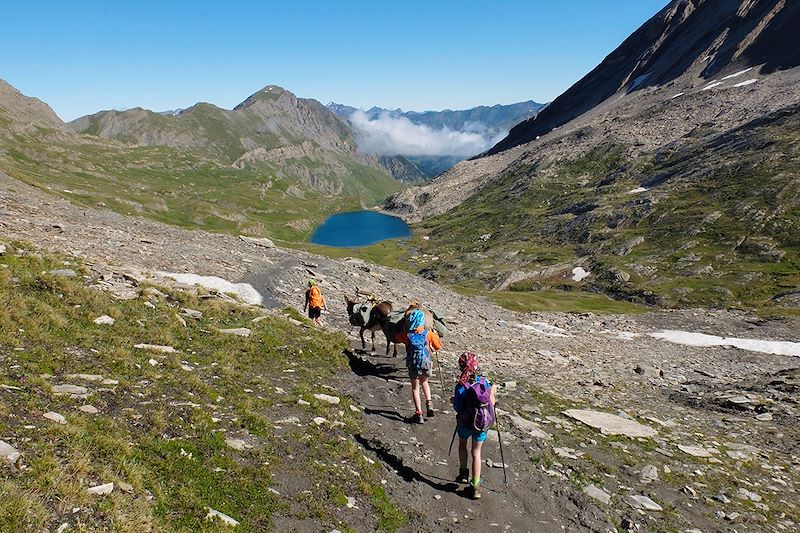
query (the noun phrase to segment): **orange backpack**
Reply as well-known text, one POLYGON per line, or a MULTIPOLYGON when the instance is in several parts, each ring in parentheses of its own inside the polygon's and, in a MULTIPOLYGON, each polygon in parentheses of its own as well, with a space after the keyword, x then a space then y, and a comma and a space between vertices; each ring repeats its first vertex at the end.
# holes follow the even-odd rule
POLYGON ((316 286, 312 286, 309 290, 309 308, 324 308, 324 300, 321 293, 320 289, 316 286))

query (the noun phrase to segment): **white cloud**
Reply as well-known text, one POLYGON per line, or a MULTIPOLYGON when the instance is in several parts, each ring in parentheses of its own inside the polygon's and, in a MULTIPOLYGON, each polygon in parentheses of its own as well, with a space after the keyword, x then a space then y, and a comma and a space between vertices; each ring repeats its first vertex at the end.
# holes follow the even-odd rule
POLYGON ((381 114, 378 118, 370 119, 366 113, 360 110, 354 112, 349 119, 354 129, 359 147, 362 152, 373 154, 442 156, 443 155, 469 157, 487 150, 508 134, 488 129, 482 124, 474 123, 467 124, 464 131, 456 131, 448 128, 434 129, 428 126, 415 124, 405 117, 392 116, 388 113, 381 114))

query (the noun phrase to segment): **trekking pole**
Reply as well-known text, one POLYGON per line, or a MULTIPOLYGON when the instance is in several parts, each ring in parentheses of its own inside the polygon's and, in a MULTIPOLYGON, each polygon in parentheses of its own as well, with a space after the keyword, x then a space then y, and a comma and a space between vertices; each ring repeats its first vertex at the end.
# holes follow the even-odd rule
POLYGON ((508 483, 506 471, 506 466, 504 458, 503 450, 501 433, 501 429, 499 421, 499 418, 496 413, 496 405, 494 406, 495 414, 495 424, 497 429, 502 468, 504 476, 504 482, 507 487, 508 483))
POLYGON ((440 382, 442 393, 442 402, 446 401, 445 400, 444 374, 443 370, 438 353, 440 352, 436 351, 435 352, 437 364, 439 368, 440 378, 440 382))
POLYGON ((454 430, 453 434, 449 448, 448 455, 449 457, 452 453, 452 449, 457 432, 457 430, 458 426, 456 424, 456 428, 454 430))

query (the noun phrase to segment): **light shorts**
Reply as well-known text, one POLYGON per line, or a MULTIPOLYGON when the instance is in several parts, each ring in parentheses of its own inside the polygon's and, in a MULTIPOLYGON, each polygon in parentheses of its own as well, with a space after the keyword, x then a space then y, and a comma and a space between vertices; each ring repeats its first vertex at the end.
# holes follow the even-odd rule
POLYGON ((420 370, 414 367, 408 367, 408 371, 410 379, 415 379, 421 376, 425 376, 430 377, 432 376, 432 370, 420 370))

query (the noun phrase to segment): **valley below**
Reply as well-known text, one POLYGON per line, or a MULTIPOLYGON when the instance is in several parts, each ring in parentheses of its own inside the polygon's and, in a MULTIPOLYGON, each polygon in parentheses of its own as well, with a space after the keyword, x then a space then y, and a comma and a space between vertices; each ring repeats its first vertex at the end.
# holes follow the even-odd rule
POLYGON ((0 82, 0 531, 444 531, 525 531, 541 533, 729 533, 800 532, 800 50, 796 45, 800 3, 781 0, 672 0, 555 100, 419 112, 327 104, 267 84, 230 110, 205 102, 163 113, 137 108, 102 111, 64 123, 47 104, 0 82), (405 309, 414 301, 444 316, 447 328, 431 380, 434 414, 415 424, 403 348, 395 356, 380 330, 375 338, 351 325, 346 308, 353 299, 405 309), (450 403, 460 352, 476 352, 497 393, 497 422, 484 445, 480 502, 455 480, 459 460, 451 451, 455 417, 450 403), (304 293, 314 279, 328 302, 321 329, 304 317, 304 293))

